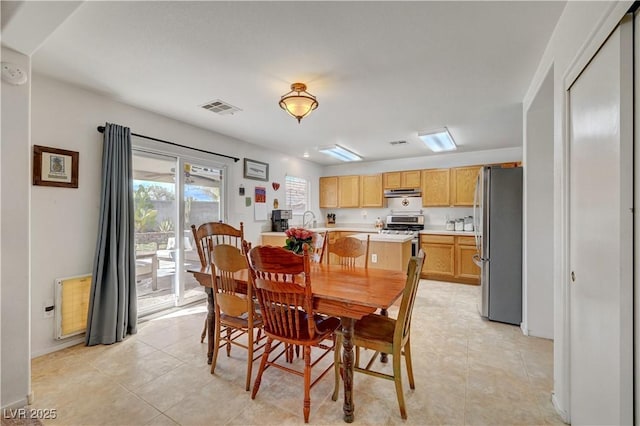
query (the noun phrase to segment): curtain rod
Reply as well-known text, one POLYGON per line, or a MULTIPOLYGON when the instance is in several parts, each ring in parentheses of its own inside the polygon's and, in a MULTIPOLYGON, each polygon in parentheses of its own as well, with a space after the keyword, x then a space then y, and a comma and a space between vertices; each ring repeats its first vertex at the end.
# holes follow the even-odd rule
MULTIPOLYGON (((134 133, 131 133, 132 136, 134 136, 151 140, 167 144, 184 148, 194 150, 205 153, 232 159, 236 162, 238 162, 239 158, 227 155, 205 150, 184 145, 156 138, 134 133)), ((106 127, 102 126, 97 126, 97 132, 104 133, 106 127)))

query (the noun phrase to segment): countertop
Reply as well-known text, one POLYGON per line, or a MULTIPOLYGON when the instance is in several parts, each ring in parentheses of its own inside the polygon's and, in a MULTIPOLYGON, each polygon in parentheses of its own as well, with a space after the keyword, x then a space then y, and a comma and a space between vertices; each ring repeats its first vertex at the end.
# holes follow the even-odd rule
POLYGON ((413 240, 411 235, 382 234, 378 234, 360 233, 359 234, 351 235, 350 237, 359 239, 360 240, 366 240, 368 235, 371 242, 381 242, 398 243, 402 243, 413 240))
POLYGON ((424 230, 419 232, 419 234, 434 235, 443 235, 464 236, 473 236, 475 235, 474 231, 450 231, 442 229, 426 229, 424 230))
MULTIPOLYGON (((311 228, 310 230, 315 232, 334 231, 339 231, 363 233, 375 234, 376 236, 381 235, 389 237, 408 237, 404 235, 388 234, 377 234, 376 228, 352 226, 344 225, 346 226, 339 226, 330 228, 324 227, 311 228)), ((448 231, 442 228, 428 228, 418 233, 421 234, 463 236, 475 236, 474 231, 448 231)), ((261 235, 268 236, 284 236, 285 232, 262 232, 261 235)), ((374 236, 372 235, 370 241, 382 241, 379 239, 374 240, 374 236)))

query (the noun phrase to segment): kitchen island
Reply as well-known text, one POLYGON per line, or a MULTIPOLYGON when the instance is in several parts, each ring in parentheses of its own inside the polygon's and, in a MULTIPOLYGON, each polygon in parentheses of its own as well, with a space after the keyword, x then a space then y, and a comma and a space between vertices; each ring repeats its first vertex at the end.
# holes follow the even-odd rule
MULTIPOLYGON (((379 234, 373 229, 368 227, 348 226, 339 226, 341 227, 323 228, 314 228, 309 230, 316 232, 323 232, 328 231, 328 244, 331 244, 338 237, 350 236, 363 240, 370 236, 369 261, 368 268, 395 270, 405 271, 411 254, 411 241, 412 237, 409 235, 379 234)), ((286 236, 284 232, 263 232, 261 235, 261 245, 285 246, 286 236)), ((329 255, 329 251, 326 247, 324 262, 336 263, 333 255, 329 255)), ((356 266, 364 266, 364 259, 357 259, 356 266)))
POLYGON ((350 236, 365 242, 368 235, 370 240, 369 253, 369 268, 382 269, 400 271, 406 271, 407 266, 411 255, 411 245, 412 235, 376 234, 359 233, 350 236))

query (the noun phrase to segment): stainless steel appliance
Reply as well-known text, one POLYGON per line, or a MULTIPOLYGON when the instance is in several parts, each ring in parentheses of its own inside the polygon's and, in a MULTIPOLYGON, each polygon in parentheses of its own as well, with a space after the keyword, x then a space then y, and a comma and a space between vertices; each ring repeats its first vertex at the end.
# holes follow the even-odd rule
POLYGON ((479 306, 480 314, 490 320, 519 325, 522 319, 522 168, 502 168, 498 166, 486 166, 481 169, 476 187, 474 207, 474 224, 476 244, 478 252, 474 257, 474 261, 481 269, 481 298, 479 306))
POLYGON ((388 189, 384 190, 384 198, 392 198, 415 197, 421 197, 421 188, 404 188, 402 189, 388 189))
POLYGON ((410 235, 413 237, 411 241, 412 245, 412 256, 415 256, 419 250, 419 239, 418 232, 424 229, 424 216, 421 211, 414 211, 416 212, 406 211, 396 212, 392 210, 392 214, 386 217, 386 224, 382 232, 385 234, 401 234, 410 235))
POLYGON ((273 210, 271 219, 272 223, 272 232, 282 232, 286 231, 289 227, 288 222, 289 219, 292 219, 292 210, 273 210))

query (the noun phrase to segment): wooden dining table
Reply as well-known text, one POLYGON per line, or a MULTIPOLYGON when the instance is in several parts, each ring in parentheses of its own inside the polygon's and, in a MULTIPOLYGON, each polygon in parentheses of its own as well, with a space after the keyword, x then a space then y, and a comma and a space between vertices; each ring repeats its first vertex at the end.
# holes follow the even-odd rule
MULTIPOLYGON (((353 343, 352 338, 356 321, 378 309, 386 310, 402 295, 406 282, 406 272, 335 265, 313 263, 311 267, 311 280, 314 299, 314 308, 316 312, 341 318, 341 329, 343 336, 343 364, 344 400, 343 409, 345 422, 351 423, 354 419, 353 384, 353 343)), ((187 269, 205 289, 208 297, 208 361, 210 364, 213 353, 215 322, 212 280, 209 266, 196 269, 187 269)), ((239 285, 248 285, 248 270, 238 272, 237 279, 239 285)))

